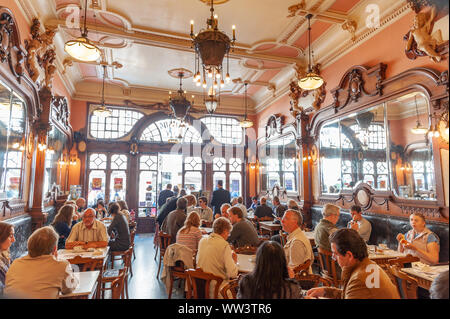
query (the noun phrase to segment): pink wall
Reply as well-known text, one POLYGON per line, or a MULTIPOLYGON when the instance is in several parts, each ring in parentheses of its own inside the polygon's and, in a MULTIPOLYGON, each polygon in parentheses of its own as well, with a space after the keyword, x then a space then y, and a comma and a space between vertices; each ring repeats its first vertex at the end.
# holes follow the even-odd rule
POLYGON ((16 22, 18 25, 21 40, 23 48, 25 48, 24 40, 26 39, 30 39, 31 37, 29 31, 30 31, 30 27, 25 19, 16 3, 16 1, 12 0, 1 0, 0 2, 0 6, 5 7, 11 10, 15 18, 16 22))
MULTIPOLYGON (((403 36, 408 32, 413 20, 414 14, 412 11, 393 24, 333 63, 333 64, 322 70, 321 74, 326 82, 326 87, 327 95, 322 107, 332 104, 332 98, 330 91, 336 87, 344 73, 350 68, 355 65, 362 65, 370 67, 381 62, 387 64, 386 77, 389 78, 406 70, 417 67, 422 67, 431 68, 442 72, 448 69, 448 59, 436 64, 427 57, 422 57, 415 60, 411 60, 407 58, 404 52, 406 41, 403 40, 403 36)), ((288 94, 264 110, 257 114, 258 126, 264 127, 269 116, 273 114, 277 114, 287 115, 286 123, 293 122, 293 118, 288 111, 290 107, 288 94)))
POLYGON ((72 108, 70 121, 73 129, 75 131, 77 131, 86 127, 87 106, 87 102, 85 101, 76 100, 72 100, 72 108))

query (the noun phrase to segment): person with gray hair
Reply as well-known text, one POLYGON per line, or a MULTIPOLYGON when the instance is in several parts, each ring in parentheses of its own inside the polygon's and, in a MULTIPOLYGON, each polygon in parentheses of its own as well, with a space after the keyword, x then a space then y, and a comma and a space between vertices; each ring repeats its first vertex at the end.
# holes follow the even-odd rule
POLYGON ((71 249, 76 246, 82 246, 85 248, 95 248, 106 247, 108 243, 108 238, 106 226, 105 227, 104 223, 96 219, 95 209, 89 208, 83 212, 82 222, 75 224, 72 228, 69 236, 66 241, 66 249, 71 249))
POLYGON ((256 209, 254 213, 254 216, 258 218, 267 217, 274 217, 272 216, 273 212, 272 210, 267 204, 266 205, 267 201, 266 197, 262 197, 260 200, 260 204, 256 209))
MULTIPOLYGON (((309 240, 302 231, 300 226, 302 225, 303 219, 299 211, 291 209, 285 210, 285 212, 281 221, 282 227, 288 234, 284 248, 285 253, 288 264, 288 268, 292 278, 293 276, 293 269, 309 260, 312 262, 314 261, 314 256, 311 244, 309 240)), ((308 271, 312 273, 311 266, 308 271)))
MULTIPOLYGON (((199 243, 196 259, 197 268, 201 268, 205 272, 211 273, 224 279, 221 285, 220 289, 227 284, 230 279, 238 277, 238 268, 236 264, 237 260, 237 255, 232 251, 227 239, 230 233, 232 226, 229 220, 224 217, 218 217, 213 223, 213 232, 208 236, 201 239, 199 243)), ((215 282, 212 282, 210 286, 210 296, 212 299, 215 286, 215 282)))
POLYGON ((54 299, 58 298, 60 291, 63 295, 71 292, 78 286, 78 280, 74 275, 71 267, 68 261, 64 260, 57 260, 57 245, 59 236, 51 226, 47 226, 38 229, 28 238, 28 255, 17 259, 13 262, 6 276, 5 296, 11 298, 25 298, 48 299, 54 299))
POLYGON ((231 206, 229 203, 225 203, 221 205, 220 210, 220 214, 215 214, 214 218, 216 219, 220 217, 224 217, 228 219, 229 219, 228 210, 231 206))
POLYGON ((315 242, 318 247, 322 249, 326 250, 330 252, 331 250, 331 245, 329 240, 329 236, 335 231, 337 230, 336 224, 339 218, 340 214, 340 210, 338 206, 331 204, 326 204, 323 208, 322 213, 323 217, 317 225, 315 229, 315 242))
POLYGON ((438 275, 433 281, 429 290, 431 299, 449 299, 449 270, 446 270, 438 275))

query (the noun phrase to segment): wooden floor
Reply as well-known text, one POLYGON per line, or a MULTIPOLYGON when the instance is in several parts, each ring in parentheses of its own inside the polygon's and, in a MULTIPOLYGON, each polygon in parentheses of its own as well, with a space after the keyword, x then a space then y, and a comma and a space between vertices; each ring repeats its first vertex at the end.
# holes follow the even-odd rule
MULTIPOLYGON (((158 262, 159 254, 156 260, 154 260, 155 252, 153 245, 153 238, 154 234, 137 234, 135 238, 135 250, 136 258, 132 263, 133 275, 129 281, 129 299, 167 299, 166 286, 162 281, 156 278, 156 276, 158 269, 158 262)), ((180 299, 184 298, 183 288, 178 288, 178 281, 175 281, 174 287, 172 295, 172 299, 180 299)), ((162 271, 163 265, 161 265, 160 276, 162 271)))

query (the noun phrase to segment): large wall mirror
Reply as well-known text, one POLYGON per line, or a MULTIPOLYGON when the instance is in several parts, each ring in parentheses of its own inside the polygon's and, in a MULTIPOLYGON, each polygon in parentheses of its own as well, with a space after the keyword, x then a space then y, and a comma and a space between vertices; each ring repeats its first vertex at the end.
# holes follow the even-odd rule
POLYGON ((387 111, 387 119, 389 130, 390 159, 392 175, 392 188, 398 197, 420 200, 434 200, 436 197, 436 192, 434 178, 435 173, 432 146, 432 139, 427 139, 427 132, 430 124, 429 107, 427 98, 421 93, 414 92, 386 103, 387 111))
POLYGON ((324 124, 320 130, 319 141, 321 190, 322 194, 336 194, 342 191, 354 189, 356 185, 362 182, 370 185, 373 189, 382 191, 391 190, 399 197, 403 198, 428 200, 436 198, 434 178, 434 166, 431 140, 427 140, 427 132, 429 125, 429 109, 428 102, 425 96, 419 93, 412 93, 391 101, 343 117, 324 124))
POLYGON ((276 185, 284 189, 288 192, 297 193, 298 191, 298 175, 296 143, 294 134, 290 133, 286 135, 272 140, 262 145, 258 149, 258 157, 260 165, 260 179, 261 191, 271 191, 276 185))

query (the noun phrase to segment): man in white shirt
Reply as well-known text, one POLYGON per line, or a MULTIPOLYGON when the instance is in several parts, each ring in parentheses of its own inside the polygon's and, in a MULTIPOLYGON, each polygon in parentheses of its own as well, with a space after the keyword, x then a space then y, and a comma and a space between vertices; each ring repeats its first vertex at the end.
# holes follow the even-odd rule
POLYGON ((212 223, 213 221, 213 213, 211 208, 207 206, 207 198, 203 196, 201 197, 199 197, 198 204, 199 202, 199 207, 196 208, 196 210, 199 214, 201 220, 201 224, 203 224, 203 222, 212 223))
POLYGON ((355 205, 350 208, 350 212, 352 216, 352 220, 347 224, 347 228, 350 228, 356 230, 364 240, 366 243, 369 241, 372 227, 369 221, 362 217, 361 208, 360 206, 356 205, 355 205))
MULTIPOLYGON (((205 272, 211 273, 224 279, 221 285, 220 289, 227 284, 230 279, 238 277, 238 268, 236 264, 237 260, 237 255, 232 251, 227 239, 232 228, 230 221, 224 217, 218 217, 213 224, 213 232, 207 237, 202 238, 199 243, 196 259, 197 268, 201 268, 205 272)), ((216 284, 212 281, 210 288, 210 296, 213 297, 213 292, 216 284)))
POLYGON ((93 248, 106 247, 108 243, 108 237, 106 227, 101 221, 96 220, 95 216, 95 212, 93 208, 89 208, 85 210, 83 216, 83 220, 73 226, 70 234, 66 241, 66 249, 71 249, 76 246, 82 246, 85 248, 93 248))
MULTIPOLYGON (((314 257, 310 241, 305 235, 301 229, 300 226, 303 222, 301 214, 295 210, 288 209, 285 212, 281 221, 284 232, 285 231, 289 234, 286 240, 286 243, 284 249, 288 264, 288 269, 291 277, 293 277, 293 269, 309 260, 313 263, 314 257)), ((310 272, 313 269, 309 268, 310 272)))

